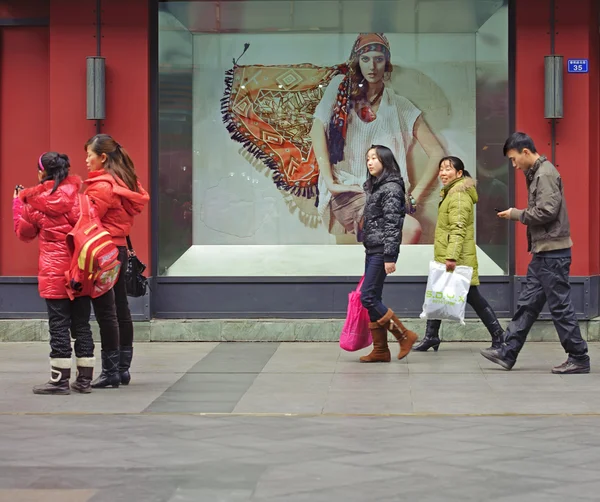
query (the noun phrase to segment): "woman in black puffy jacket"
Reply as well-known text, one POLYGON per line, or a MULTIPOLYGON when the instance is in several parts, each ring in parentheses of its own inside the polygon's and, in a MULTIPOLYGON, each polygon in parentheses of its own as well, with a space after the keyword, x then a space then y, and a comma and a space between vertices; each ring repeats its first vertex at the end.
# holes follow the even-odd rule
POLYGON ((406 329, 393 312, 382 303, 382 297, 384 282, 387 275, 395 272, 402 236, 402 232, 405 215, 405 185, 396 160, 391 150, 385 146, 373 145, 367 153, 368 178, 363 187, 367 195, 365 204, 363 225, 364 237, 363 243, 366 251, 365 275, 361 293, 361 300, 364 307, 368 310, 371 321, 369 325, 373 339, 373 351, 368 355, 360 358, 360 362, 390 362, 391 357, 387 342, 388 329, 399 342, 400 348, 398 359, 404 358, 410 351, 417 338, 415 333, 406 329))

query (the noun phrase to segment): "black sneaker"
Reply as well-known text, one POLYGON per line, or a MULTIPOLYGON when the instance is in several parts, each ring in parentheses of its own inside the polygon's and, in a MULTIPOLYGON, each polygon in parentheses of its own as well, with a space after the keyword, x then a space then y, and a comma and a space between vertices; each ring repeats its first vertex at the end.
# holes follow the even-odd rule
POLYGON ((510 361, 504 358, 502 353, 502 349, 489 348, 487 349, 483 349, 480 351, 481 355, 490 361, 501 366, 502 367, 507 370, 511 370, 515 363, 515 361, 510 361))
POLYGON ((589 359, 582 361, 569 358, 562 364, 556 367, 552 368, 552 374, 585 374, 590 373, 590 363, 589 359))

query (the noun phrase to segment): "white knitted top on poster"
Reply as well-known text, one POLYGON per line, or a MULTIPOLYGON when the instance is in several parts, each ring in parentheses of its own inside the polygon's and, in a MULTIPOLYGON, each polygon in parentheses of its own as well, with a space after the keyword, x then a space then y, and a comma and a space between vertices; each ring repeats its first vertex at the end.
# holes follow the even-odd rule
MULTIPOLYGON (((339 184, 362 186, 367 177, 366 156, 369 147, 374 144, 386 146, 391 149, 395 156, 406 184, 408 185, 406 154, 413 140, 413 130, 415 122, 422 112, 406 98, 398 95, 391 89, 386 86, 375 121, 367 123, 361 120, 353 108, 350 113, 344 152, 344 160, 332 166, 333 173, 339 184)), ((339 86, 344 76, 339 74, 331 80, 314 114, 324 125, 327 130, 335 105, 339 86)), ((321 176, 319 182, 319 202, 318 211, 326 227, 329 228, 331 219, 330 208, 331 194, 321 176)), ((344 228, 336 221, 331 232, 338 235, 344 233, 344 228)))

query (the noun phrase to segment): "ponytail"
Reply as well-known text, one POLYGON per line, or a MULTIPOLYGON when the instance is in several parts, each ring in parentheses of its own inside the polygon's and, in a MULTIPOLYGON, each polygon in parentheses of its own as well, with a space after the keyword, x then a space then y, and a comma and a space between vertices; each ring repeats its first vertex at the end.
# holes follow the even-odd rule
POLYGON ((40 183, 53 180, 54 184, 51 193, 55 192, 60 184, 69 174, 70 162, 67 155, 56 152, 45 152, 39 159, 38 164, 38 168, 44 175, 40 183))
POLYGON ((115 151, 116 162, 107 166, 113 175, 118 175, 131 191, 139 192, 138 181, 133 162, 128 153, 121 145, 117 143, 117 147, 115 151))

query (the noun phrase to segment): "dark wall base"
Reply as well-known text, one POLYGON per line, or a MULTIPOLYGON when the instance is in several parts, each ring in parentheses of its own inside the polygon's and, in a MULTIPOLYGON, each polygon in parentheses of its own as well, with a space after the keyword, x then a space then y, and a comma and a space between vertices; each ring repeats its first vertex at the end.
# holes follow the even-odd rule
MULTIPOLYGON (((350 277, 318 278, 161 278, 153 281, 152 292, 141 298, 130 298, 130 306, 134 320, 139 321, 155 318, 174 319, 286 319, 344 319, 346 314, 348 294, 356 285, 359 279, 350 277), (149 315, 151 299, 153 315, 149 315)), ((36 278, 1 277, 0 282, 0 319, 42 319, 46 317, 45 303, 38 297, 36 278)), ((390 277, 386 283, 383 301, 403 318, 417 318, 421 312, 426 282, 426 277, 390 277)), ((501 318, 511 318, 516 307, 519 292, 524 282, 525 277, 482 277, 481 291, 501 318)), ((571 278, 572 297, 578 319, 590 319, 599 316, 600 276, 571 278)), ((540 318, 550 319, 546 306, 540 318)), ((469 307, 467 316, 471 318, 476 316, 469 307)))
MULTIPOLYGON (((356 285, 359 279, 350 277, 317 278, 286 277, 288 278, 160 278, 155 283, 153 295, 153 318, 204 318, 211 319, 244 318, 345 318, 348 294, 356 285)), ((384 292, 384 303, 403 317, 418 317, 421 312, 427 277, 391 277, 387 280, 384 292)), ((509 319, 513 315, 523 278, 501 277, 481 277, 481 291, 500 317, 509 319)), ((578 319, 596 318, 599 310, 598 295, 600 276, 571 278, 573 300, 578 319)), ((469 307, 467 317, 476 317, 469 307)))
MULTIPOLYGON (((32 277, 0 277, 0 318, 5 319, 43 319, 47 318, 45 301, 39 297, 37 287, 37 279, 32 277)), ((150 298, 148 294, 144 297, 140 298, 130 298, 129 303, 132 316, 134 321, 150 320, 150 298)))
MULTIPOLYGON (((593 276, 589 277, 570 277, 572 299, 578 319, 590 319, 598 316, 600 312, 600 300, 599 296, 600 280, 600 276, 593 276)), ((513 308, 516 310, 518 300, 518 296, 521 290, 525 286, 526 277, 515 277, 515 287, 514 304, 513 308)), ((546 303, 539 319, 551 319, 547 304, 546 303)))

